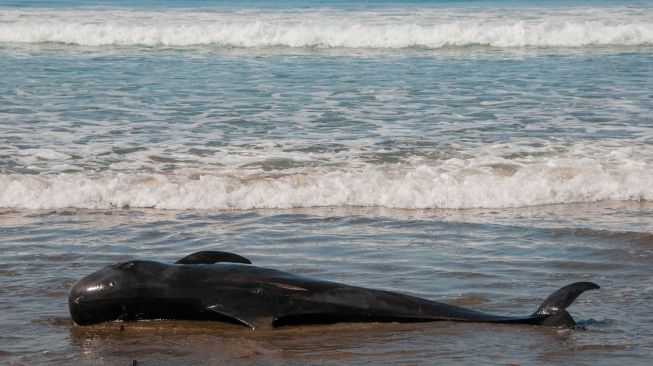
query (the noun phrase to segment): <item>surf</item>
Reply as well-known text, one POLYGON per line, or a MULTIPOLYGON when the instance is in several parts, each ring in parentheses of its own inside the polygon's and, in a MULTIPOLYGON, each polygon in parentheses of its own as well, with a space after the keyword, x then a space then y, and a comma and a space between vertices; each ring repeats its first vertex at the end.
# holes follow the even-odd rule
POLYGON ((568 9, 498 8, 482 11, 463 11, 458 8, 433 8, 385 9, 370 11, 359 11, 327 8, 302 10, 236 9, 227 11, 220 9, 158 11, 154 10, 120 9, 80 10, 5 9, 0 16, 0 43, 15 44, 53 43, 91 47, 112 46, 139 46, 162 47, 208 46, 234 48, 321 48, 388 49, 417 48, 437 49, 447 47, 484 46, 506 48, 544 47, 641 46, 653 44, 653 21, 632 11, 628 7, 574 8, 576 13, 568 9))

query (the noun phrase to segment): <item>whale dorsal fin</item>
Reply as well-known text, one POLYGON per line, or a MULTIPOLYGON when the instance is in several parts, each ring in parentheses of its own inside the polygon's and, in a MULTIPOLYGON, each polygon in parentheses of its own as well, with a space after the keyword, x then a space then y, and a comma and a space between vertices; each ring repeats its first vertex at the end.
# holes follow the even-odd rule
POLYGON ((239 255, 232 253, 220 251, 201 251, 189 255, 175 262, 177 264, 212 264, 220 262, 227 262, 236 263, 251 264, 251 261, 239 255))

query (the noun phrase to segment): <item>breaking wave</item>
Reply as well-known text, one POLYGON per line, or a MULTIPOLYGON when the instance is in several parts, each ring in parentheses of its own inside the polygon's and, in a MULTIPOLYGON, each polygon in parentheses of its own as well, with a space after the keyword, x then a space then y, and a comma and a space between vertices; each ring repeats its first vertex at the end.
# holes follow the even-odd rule
POLYGON ((209 45, 223 47, 360 48, 383 49, 412 48, 432 48, 477 45, 511 48, 516 47, 576 47, 608 45, 636 46, 653 44, 653 20, 629 16, 617 16, 604 9, 598 16, 593 11, 588 15, 570 16, 566 14, 489 14, 463 14, 442 12, 393 16, 382 13, 319 11, 292 14, 282 13, 261 14, 184 11, 172 12, 119 11, 115 10, 93 11, 64 11, 12 10, 0 15, 0 42, 17 44, 54 43, 87 46, 190 46, 209 45))
POLYGON ((529 166, 507 173, 505 169, 465 169, 449 171, 423 165, 410 168, 395 169, 373 166, 359 170, 340 169, 324 171, 317 169, 294 173, 265 174, 261 173, 196 174, 124 173, 110 172, 97 175, 70 173, 35 175, 13 173, 0 175, 0 207, 37 209, 74 208, 101 208, 123 207, 172 209, 239 209, 338 206, 377 206, 406 209, 451 208, 456 209, 518 207, 548 204, 591 202, 606 200, 628 200, 653 201, 653 171, 642 168, 621 168, 607 169, 592 165, 578 170, 541 166, 529 166))

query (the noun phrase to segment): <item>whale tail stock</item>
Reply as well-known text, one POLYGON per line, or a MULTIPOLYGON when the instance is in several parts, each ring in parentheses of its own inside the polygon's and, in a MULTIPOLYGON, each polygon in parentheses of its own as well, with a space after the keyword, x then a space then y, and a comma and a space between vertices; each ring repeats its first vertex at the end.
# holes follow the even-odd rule
POLYGON ((540 306, 531 316, 533 318, 541 319, 537 324, 551 326, 567 326, 571 327, 576 326, 576 323, 569 313, 565 309, 573 303, 579 295, 586 291, 601 288, 597 284, 590 282, 577 282, 572 284, 562 287, 547 297, 540 306))

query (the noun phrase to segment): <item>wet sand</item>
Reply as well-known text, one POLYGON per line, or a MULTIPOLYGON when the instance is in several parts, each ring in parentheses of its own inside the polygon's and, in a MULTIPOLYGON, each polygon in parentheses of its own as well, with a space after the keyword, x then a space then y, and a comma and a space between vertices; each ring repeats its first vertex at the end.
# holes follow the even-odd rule
POLYGON ((653 355, 651 266, 653 262, 653 203, 608 202, 593 204, 566 205, 494 210, 396 210, 356 208, 209 212, 140 210, 0 210, 0 305, 1 309, 0 361, 11 364, 96 365, 130 364, 135 359, 142 365, 207 364, 315 365, 366 364, 535 364, 618 365, 648 364, 653 355), (136 258, 171 262, 193 251, 212 249, 232 251, 250 258, 255 264, 362 286, 399 291, 490 312, 513 315, 530 314, 549 293, 573 281, 592 280, 603 288, 583 294, 569 310, 584 329, 560 329, 539 327, 441 322, 417 324, 340 324, 253 331, 248 328, 218 323, 159 321, 103 324, 84 328, 73 324, 68 314, 67 292, 74 281, 108 263, 136 258))

